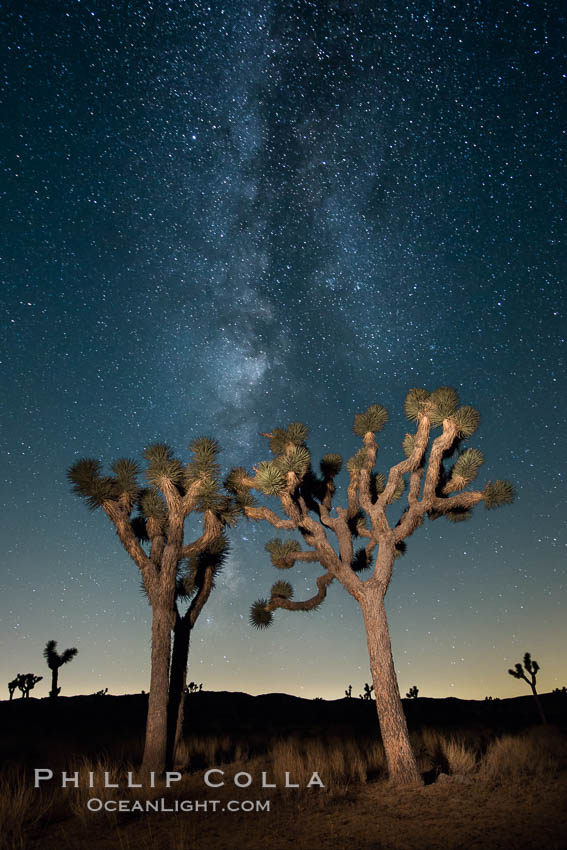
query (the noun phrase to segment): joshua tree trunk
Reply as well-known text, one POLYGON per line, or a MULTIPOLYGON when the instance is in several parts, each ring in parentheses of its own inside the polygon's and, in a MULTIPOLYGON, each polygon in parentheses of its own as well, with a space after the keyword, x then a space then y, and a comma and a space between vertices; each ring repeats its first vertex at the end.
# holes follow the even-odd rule
POLYGON ((171 648, 172 610, 165 607, 155 605, 153 613, 152 627, 151 674, 142 772, 146 774, 153 771, 161 774, 165 764, 167 740, 167 714, 170 654, 171 648))
POLYGON ((174 638, 172 656, 169 692, 168 725, 168 738, 166 763, 170 768, 175 766, 178 746, 182 739, 184 712, 185 694, 191 627, 188 617, 178 617, 174 630, 174 638))
POLYGON ((56 698, 59 692, 58 683, 58 667, 54 667, 52 670, 52 681, 50 695, 51 698, 56 698))
POLYGON ((535 686, 534 685, 530 685, 537 706, 541 721, 543 724, 547 724, 547 721, 535 686))
POLYGON ((400 785, 422 784, 410 743, 407 724, 402 704, 392 656, 388 626, 383 596, 379 588, 367 587, 361 602, 365 625, 376 704, 382 739, 386 757, 390 781, 400 785))

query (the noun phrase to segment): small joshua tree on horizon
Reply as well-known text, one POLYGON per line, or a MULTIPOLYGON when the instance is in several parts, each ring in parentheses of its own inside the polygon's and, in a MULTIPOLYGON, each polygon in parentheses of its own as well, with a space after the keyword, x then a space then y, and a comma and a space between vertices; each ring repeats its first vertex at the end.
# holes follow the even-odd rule
POLYGON ((45 659, 52 672, 52 681, 51 690, 49 696, 55 699, 60 693, 61 689, 58 685, 58 672, 60 667, 65 664, 70 662, 79 652, 76 648, 67 649, 60 655, 56 652, 57 641, 51 640, 47 642, 43 654, 45 659))
POLYGON ((419 689, 415 685, 411 687, 410 688, 406 694, 406 698, 411 699, 417 699, 418 697, 419 689))
POLYGON ((365 700, 372 700, 372 693, 374 690, 374 686, 369 683, 365 683, 364 688, 363 694, 359 694, 359 698, 365 700))
POLYGON ((176 741, 181 731, 190 633, 200 612, 208 600, 227 545, 223 532, 226 525, 235 523, 238 513, 232 499, 221 492, 217 459, 219 447, 215 440, 202 436, 189 445, 193 458, 185 464, 175 457, 171 448, 163 443, 153 443, 145 450, 147 487, 139 486, 138 477, 142 470, 135 461, 124 458, 112 463, 112 476, 103 475, 101 462, 88 458, 77 461, 67 472, 74 491, 92 510, 101 507, 114 526, 122 544, 140 571, 145 592, 152 610, 151 672, 142 773, 163 773, 173 760, 176 741), (191 542, 185 542, 185 522, 192 513, 202 514, 202 533, 191 542), (188 600, 188 610, 181 615, 177 600, 188 600))
POLYGON ((36 684, 44 678, 41 676, 37 676, 31 673, 26 674, 18 674, 12 681, 8 683, 10 697, 9 698, 11 701, 16 688, 21 691, 21 698, 29 698, 29 694, 36 684))
POLYGON ((348 688, 345 691, 345 696, 348 698, 352 698, 352 684, 349 684, 348 688))
POLYGON ((523 661, 523 665, 519 662, 515 664, 515 669, 509 669, 508 673, 515 678, 524 680, 530 687, 537 706, 540 717, 543 724, 547 723, 546 718, 536 688, 536 680, 537 674, 540 669, 537 661, 531 659, 530 653, 526 652, 523 661), (529 675, 529 679, 526 675, 524 669, 529 675))
POLYGON ((424 389, 410 389, 405 401, 405 414, 415 425, 415 432, 406 434, 402 447, 406 458, 391 468, 386 476, 374 471, 378 447, 375 436, 387 423, 388 412, 376 403, 354 417, 354 430, 363 445, 345 465, 349 476, 345 506, 333 508, 337 478, 344 462, 339 454, 326 454, 320 462, 320 476, 311 468, 311 456, 306 444, 309 429, 299 421, 266 434, 273 458, 259 462, 250 473, 240 467, 232 471, 225 485, 238 496, 244 513, 250 520, 264 520, 279 530, 299 532, 308 547, 305 551, 297 540, 272 539, 266 546, 274 566, 286 570, 299 563, 321 564, 323 571, 316 579, 317 592, 308 599, 296 602, 290 582, 276 581, 268 598, 258 599, 251 607, 251 624, 264 629, 272 623, 274 610, 312 611, 324 601, 329 585, 336 579, 361 606, 366 632, 378 717, 391 781, 402 785, 422 782, 411 746, 392 656, 384 599, 391 579, 395 558, 403 554, 406 540, 427 519, 443 517, 455 522, 468 518, 476 505, 482 502, 489 509, 512 502, 514 490, 507 481, 491 481, 480 490, 467 490, 485 459, 480 451, 470 448, 460 452, 448 470, 444 464, 477 429, 480 416, 471 406, 460 406, 456 390, 443 386, 430 393, 424 389), (407 486, 407 505, 395 523, 388 519, 387 508, 401 497, 407 486), (278 499, 284 516, 256 502, 251 491, 278 499), (357 538, 366 538, 366 545, 355 552, 354 543, 357 538), (441 427, 441 434, 430 442, 431 429, 441 427), (370 568, 371 576, 364 582, 359 573, 370 568))

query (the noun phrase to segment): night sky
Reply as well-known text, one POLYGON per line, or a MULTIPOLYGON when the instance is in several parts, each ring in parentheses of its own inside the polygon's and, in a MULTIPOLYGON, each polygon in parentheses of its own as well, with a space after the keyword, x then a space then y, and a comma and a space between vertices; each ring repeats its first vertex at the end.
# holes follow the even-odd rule
MULTIPOLYGON (((63 694, 149 690, 150 609, 139 588, 139 576, 102 511, 92 513, 71 493, 65 471, 79 457, 136 457, 153 441, 167 442, 186 460, 189 441, 205 433, 220 441, 222 471, 268 458, 267 441, 257 433, 298 420, 307 423, 314 460, 333 450, 348 458, 361 444, 352 431, 353 416, 375 402, 388 407, 391 421, 379 436, 381 471, 403 458, 403 401, 409 387, 451 385, 482 413, 481 427, 469 442, 487 455, 479 480, 509 478, 517 489, 517 502, 494 512, 478 507, 469 523, 428 522, 415 533, 396 569, 386 600, 401 692, 416 684, 421 696, 478 698, 529 693, 527 686, 505 672, 529 650, 541 666, 538 683, 544 692, 567 684, 565 661, 565 347, 564 144, 567 16, 560 2, 380 2, 281 0, 240 2, 161 0, 14 0, 5 10, 2 333, 2 532, 0 688, 20 671, 44 675, 32 695, 47 696, 50 682, 42 651, 47 639, 80 652, 59 674, 63 694)), ((361 609, 337 582, 321 609, 308 614, 277 611, 273 628, 260 634, 248 625, 249 606, 280 577, 293 581, 298 599, 312 594, 318 567, 301 563, 282 576, 263 549, 274 529, 242 520, 230 534, 232 556, 193 634, 189 676, 208 689, 340 698, 350 682, 356 696, 370 678, 361 609)))

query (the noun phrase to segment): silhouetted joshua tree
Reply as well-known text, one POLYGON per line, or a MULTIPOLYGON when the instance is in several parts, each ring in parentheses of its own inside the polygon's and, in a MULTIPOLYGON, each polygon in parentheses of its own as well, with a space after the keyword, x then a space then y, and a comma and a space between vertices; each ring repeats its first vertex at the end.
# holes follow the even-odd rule
POLYGON ((364 690, 363 694, 359 694, 359 698, 365 700, 372 700, 372 693, 374 690, 374 686, 369 684, 370 683, 365 683, 364 690))
POLYGON ((22 674, 18 674, 13 680, 8 683, 9 695, 9 700, 12 701, 15 690, 18 688, 18 680, 22 674))
POLYGON ((76 648, 67 649, 60 655, 56 652, 57 641, 51 640, 47 642, 43 654, 52 673, 52 681, 51 690, 49 696, 55 699, 60 693, 61 689, 58 685, 58 672, 60 667, 65 664, 70 662, 79 652, 76 648))
POLYGON ((317 592, 308 600, 294 601, 292 584, 279 580, 272 586, 269 598, 259 599, 251 606, 251 624, 260 629, 272 624, 274 610, 311 611, 324 601, 329 585, 336 579, 360 604, 364 618, 378 715, 391 780, 400 784, 421 782, 411 747, 393 662, 384 599, 390 582, 395 558, 404 553, 405 541, 427 518, 445 517, 453 521, 465 520, 480 501, 489 509, 513 501, 513 488, 505 481, 490 482, 481 490, 467 490, 484 460, 482 453, 474 448, 461 451, 449 471, 443 464, 477 428, 480 416, 471 406, 460 407, 456 390, 444 386, 431 393, 423 389, 410 389, 404 405, 407 417, 416 423, 416 430, 402 441, 406 459, 391 468, 387 477, 373 471, 377 452, 375 434, 383 429, 388 417, 386 409, 376 404, 354 417, 354 430, 363 445, 346 464, 349 477, 345 506, 332 513, 336 479, 343 465, 339 454, 326 454, 321 461, 319 477, 311 469, 311 456, 305 443, 309 430, 301 423, 292 423, 287 429, 277 428, 267 435, 273 457, 257 464, 251 474, 241 467, 232 471, 226 483, 239 498, 244 514, 252 520, 264 520, 277 529, 300 532, 309 549, 303 551, 299 541, 274 539, 265 546, 275 567, 287 570, 299 562, 320 563, 324 572, 316 578, 317 592), (405 475, 409 480, 407 506, 395 523, 388 519, 387 507, 400 498, 406 486, 405 475), (279 499, 284 516, 254 501, 252 490, 279 499), (357 537, 366 538, 366 546, 356 551, 353 544, 357 537), (372 574, 367 581, 360 580, 359 573, 372 566, 372 574), (441 434, 429 444, 432 427, 442 427, 441 434))
POLYGON ((520 662, 516 663, 515 669, 509 669, 508 673, 512 676, 518 679, 523 679, 530 687, 535 700, 542 723, 546 724, 546 719, 536 688, 536 680, 537 674, 540 668, 538 664, 535 660, 532 661, 530 653, 526 652, 524 656, 523 663, 526 672, 529 674, 530 678, 527 677, 520 662))
POLYGON ((406 694, 406 698, 411 699, 417 699, 418 697, 419 689, 414 684, 409 690, 406 694))
POLYGON ((11 701, 16 688, 21 691, 21 698, 29 698, 29 694, 36 684, 44 678, 28 672, 28 674, 17 674, 15 679, 8 683, 8 685, 10 696, 11 701))
POLYGON ((218 553, 226 550, 223 527, 236 521, 238 511, 231 498, 221 493, 218 482, 219 469, 216 459, 219 449, 215 440, 203 437, 190 444, 192 459, 185 465, 175 457, 170 447, 160 443, 151 444, 144 453, 147 464, 144 474, 150 487, 142 488, 136 479, 142 470, 134 460, 122 459, 112 463, 112 476, 103 476, 100 461, 86 458, 75 463, 67 473, 75 493, 85 499, 91 509, 102 508, 115 527, 121 543, 141 572, 144 589, 152 609, 152 639, 150 685, 142 772, 162 773, 173 758, 175 730, 181 727, 190 632, 214 585, 214 575, 223 559, 218 553), (191 542, 185 542, 185 521, 193 512, 202 513, 202 533, 191 542), (182 615, 177 604, 181 598, 190 602, 187 611, 182 615), (175 635, 171 654, 171 630, 175 635))
POLYGON ((345 691, 345 696, 348 698, 352 698, 352 684, 349 684, 348 688, 345 691))

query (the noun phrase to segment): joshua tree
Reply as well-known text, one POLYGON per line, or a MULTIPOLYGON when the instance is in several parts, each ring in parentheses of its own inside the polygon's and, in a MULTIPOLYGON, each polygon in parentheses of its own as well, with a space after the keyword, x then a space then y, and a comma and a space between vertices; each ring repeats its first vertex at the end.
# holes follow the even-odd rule
POLYGON ((516 663, 515 669, 509 669, 508 673, 512 676, 518 679, 523 679, 530 687, 535 700, 542 723, 546 724, 546 719, 536 688, 536 680, 537 674, 540 668, 538 664, 535 660, 532 661, 530 653, 526 652, 523 661, 523 665, 530 678, 527 677, 520 662, 516 663))
POLYGON ((376 404, 354 417, 354 431, 362 439, 362 446, 346 464, 349 477, 345 506, 332 513, 336 479, 343 464, 339 454, 327 454, 322 458, 319 477, 312 471, 310 454, 305 444, 309 430, 299 422, 267 434, 273 459, 259 463, 251 474, 241 467, 232 471, 226 483, 239 498, 244 514, 252 520, 264 520, 279 530, 300 532, 309 549, 303 550, 298 540, 273 539, 266 546, 274 566, 285 570, 300 562, 319 563, 324 571, 316 578, 317 592, 309 599, 295 602, 291 584, 279 580, 272 586, 269 598, 256 600, 251 609, 251 623, 258 628, 270 626, 275 609, 311 611, 323 602, 330 584, 336 579, 360 604, 365 623, 378 715, 391 780, 398 783, 417 783, 420 779, 409 738, 392 657, 384 600, 391 578, 395 558, 403 553, 406 540, 427 518, 445 517, 453 521, 465 520, 480 501, 489 509, 513 501, 513 487, 505 481, 490 482, 481 490, 466 490, 485 459, 479 450, 469 448, 459 453, 449 472, 443 464, 477 428, 480 416, 471 406, 460 407, 456 391, 444 386, 431 393, 423 389, 411 389, 405 401, 406 416, 417 425, 414 432, 403 439, 404 459, 390 469, 387 477, 373 471, 377 452, 376 433, 383 429, 389 415, 384 408, 376 404), (404 494, 406 475, 409 479, 407 506, 395 523, 388 519, 387 508, 404 494), (251 490, 279 498, 284 516, 254 501, 251 490), (440 426, 442 431, 429 448, 431 428, 440 426), (358 537, 366 538, 366 545, 355 552, 353 542, 358 537), (358 573, 372 566, 372 574, 365 582, 358 573))
POLYGON ((152 608, 152 638, 150 688, 142 772, 163 772, 173 753, 173 741, 168 745, 168 729, 171 738, 181 719, 190 631, 209 596, 214 583, 215 564, 226 547, 222 529, 236 520, 237 510, 231 499, 221 493, 217 479, 220 470, 216 461, 219 448, 214 440, 203 437, 191 442, 192 459, 185 465, 175 457, 170 446, 157 443, 149 446, 144 453, 147 463, 145 474, 149 486, 144 488, 137 482, 141 468, 133 460, 122 459, 113 463, 111 476, 102 475, 101 462, 93 459, 78 460, 70 469, 68 475, 76 494, 85 499, 91 510, 101 507, 115 527, 120 541, 141 572, 145 592, 152 608), (185 521, 193 512, 202 513, 202 533, 191 542, 185 542, 185 521), (179 613, 176 598, 190 599, 189 609, 183 616, 179 613), (175 638, 170 670, 171 634, 173 629, 175 638))
POLYGON ((352 698, 352 684, 349 684, 348 689, 345 690, 345 696, 348 698, 352 698))
POLYGON ((50 694, 50 698, 56 698, 62 689, 58 685, 58 671, 61 666, 69 662, 78 654, 78 650, 75 648, 66 649, 60 656, 56 651, 57 641, 51 640, 47 642, 43 654, 45 659, 52 672, 52 684, 50 694))
POLYGON ((186 693, 190 694, 200 692, 202 691, 202 684, 201 682, 198 686, 196 682, 190 681, 186 687, 186 693))
POLYGON ((359 698, 365 700, 372 700, 372 693, 374 690, 374 686, 369 684, 370 683, 365 683, 364 688, 364 694, 359 694, 359 698))
POLYGON ((418 697, 419 689, 414 684, 409 690, 406 694, 406 698, 411 699, 417 699, 418 697))
POLYGON ((13 698, 14 693, 18 686, 19 677, 23 674, 18 674, 13 680, 8 683, 9 695, 10 702, 13 698))
POLYGON ((21 692, 22 698, 29 698, 29 693, 43 677, 29 673, 27 674, 17 674, 15 679, 8 683, 8 685, 11 701, 17 687, 21 692))

